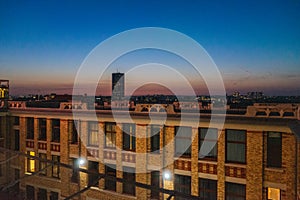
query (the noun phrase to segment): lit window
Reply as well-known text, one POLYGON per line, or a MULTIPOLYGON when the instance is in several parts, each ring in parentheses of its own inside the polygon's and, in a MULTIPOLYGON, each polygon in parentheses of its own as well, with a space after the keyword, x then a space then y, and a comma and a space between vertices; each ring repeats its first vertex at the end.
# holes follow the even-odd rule
POLYGON ((98 122, 89 122, 88 125, 88 145, 91 146, 98 146, 99 144, 99 135, 98 126, 98 122))
POLYGON ((106 123, 105 126, 105 147, 114 148, 116 147, 116 124, 114 123, 106 123))
POLYGON ((268 188, 268 192, 267 195, 268 195, 267 199, 270 200, 280 200, 280 189, 272 188, 268 188))
MULTIPOLYGON (((27 172, 31 173, 35 171, 35 160, 30 158, 28 158, 26 159, 27 163, 27 172)), ((35 152, 32 151, 28 151, 27 154, 31 156, 35 156, 35 152)))
POLYGON ((124 124, 123 127, 123 149, 129 151, 135 151, 135 140, 136 142, 135 133, 135 124, 124 124))
MULTIPOLYGON (((53 164, 52 167, 52 177, 56 178, 60 178, 60 168, 58 164, 53 164)), ((60 156, 52 155, 52 161, 57 162, 59 163, 60 161, 60 156)))

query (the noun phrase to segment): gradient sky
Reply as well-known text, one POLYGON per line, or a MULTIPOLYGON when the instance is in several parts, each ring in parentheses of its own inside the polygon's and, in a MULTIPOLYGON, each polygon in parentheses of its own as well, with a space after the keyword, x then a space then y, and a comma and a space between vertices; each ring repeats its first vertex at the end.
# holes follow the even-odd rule
MULTIPOLYGON (((106 39, 116 34, 129 29, 141 27, 162 27, 172 29, 183 33, 194 39, 203 46, 215 62, 222 74, 227 92, 230 93, 237 90, 243 93, 250 91, 262 91, 269 95, 300 95, 300 0, 282 1, 227 1, 222 3, 195 0, 183 1, 174 0, 166 1, 138 1, 132 0, 114 1, 29 1, 1 0, 0 5, 0 79, 10 79, 11 95, 34 93, 44 94, 51 92, 71 94, 74 78, 78 69, 85 58, 93 48, 106 39)), ((129 60, 142 59, 147 56, 147 52, 143 52, 130 59, 124 59, 126 63, 120 62, 111 69, 119 68, 123 65, 130 66, 129 60)), ((127 89, 131 89, 129 84, 127 89)))

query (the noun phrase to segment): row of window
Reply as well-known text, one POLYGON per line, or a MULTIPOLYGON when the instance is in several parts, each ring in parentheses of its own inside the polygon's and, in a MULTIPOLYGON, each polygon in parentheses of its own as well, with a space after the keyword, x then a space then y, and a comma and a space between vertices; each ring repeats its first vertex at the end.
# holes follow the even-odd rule
POLYGON ((50 191, 49 197, 48 199, 47 190, 43 188, 37 188, 37 195, 35 195, 36 192, 34 187, 29 185, 27 185, 26 188, 26 199, 29 200, 48 200, 46 199, 53 200, 58 200, 59 198, 59 194, 56 192, 50 191))
MULTIPOLYGON (((52 126, 51 141, 54 142, 60 142, 60 119, 52 119, 52 126)), ((45 141, 47 137, 47 123, 46 118, 39 118, 38 120, 39 134, 38 138, 39 140, 43 140, 45 141)), ((32 117, 28 117, 30 118, 26 118, 26 139, 34 139, 34 118, 32 117)))
MULTIPOLYGON (((36 160, 33 158, 27 157, 26 162, 26 172, 28 173, 32 173, 38 171, 39 174, 42 175, 46 176, 47 174, 47 170, 49 170, 50 166, 51 165, 51 175, 54 178, 60 178, 60 169, 59 165, 55 164, 52 165, 46 163, 48 162, 42 160, 47 160, 47 155, 44 153, 39 153, 39 155, 38 155, 40 160, 38 163, 38 170, 36 170, 36 160)), ((51 156, 53 162, 59 163, 60 161, 60 156, 54 155, 51 156)), ((31 156, 35 156, 35 152, 31 151, 29 151, 28 150, 27 155, 31 156)))
MULTIPOLYGON (((226 146, 225 152, 226 162, 241 163, 246 163, 246 141, 247 135, 245 130, 237 130, 227 129, 225 134, 226 146)), ((199 159, 217 160, 217 151, 218 130, 213 128, 199 128, 198 132, 199 136, 199 159)), ((267 137, 267 167, 281 167, 282 142, 281 133, 275 132, 268 132, 267 137)), ((191 157, 192 129, 191 127, 180 126, 182 127, 175 127, 175 156, 180 157, 191 157)), ((135 124, 122 124, 123 136, 123 150, 131 151, 135 151, 136 147, 136 128, 135 124)), ((116 148, 116 123, 106 122, 105 125, 105 148, 116 148)), ((150 125, 150 152, 159 153, 160 145, 160 131, 161 127, 157 125, 150 125)), ((98 122, 88 122, 88 146, 98 146, 101 138, 99 136, 99 126, 98 122)), ((60 119, 52 119, 52 142, 60 142, 60 119)), ((76 127, 78 122, 76 121, 70 121, 69 125, 71 132, 70 136, 71 143, 78 143, 78 135, 76 127)), ((39 122, 39 140, 46 140, 46 119, 40 117, 39 122)), ((27 139, 34 139, 34 118, 27 118, 27 139)))

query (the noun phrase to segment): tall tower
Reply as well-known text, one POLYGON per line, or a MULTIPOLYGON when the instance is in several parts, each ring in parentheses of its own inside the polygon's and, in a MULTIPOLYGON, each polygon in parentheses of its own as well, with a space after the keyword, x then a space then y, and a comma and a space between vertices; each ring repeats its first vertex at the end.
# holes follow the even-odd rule
POLYGON ((8 107, 9 91, 9 80, 0 80, 0 111, 7 111, 8 107))
POLYGON ((118 72, 116 73, 112 73, 112 100, 120 100, 123 96, 124 98, 124 90, 125 86, 124 81, 124 73, 120 73, 118 72))

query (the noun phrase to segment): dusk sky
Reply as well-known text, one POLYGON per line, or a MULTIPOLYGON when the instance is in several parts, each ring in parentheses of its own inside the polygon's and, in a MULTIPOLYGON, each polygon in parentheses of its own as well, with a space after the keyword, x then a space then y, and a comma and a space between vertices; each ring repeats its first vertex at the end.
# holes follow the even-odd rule
MULTIPOLYGON (((197 41, 207 51, 218 67, 224 80, 225 87, 229 94, 236 90, 245 93, 249 91, 262 91, 268 95, 300 95, 300 0, 276 1, 228 1, 219 3, 215 2, 200 1, 137 1, 133 0, 113 1, 13 1, 3 0, 0 3, 0 79, 10 79, 11 95, 34 93, 43 94, 54 92, 61 94, 66 93, 71 94, 74 79, 77 71, 87 55, 101 42, 116 34, 130 29, 142 27, 159 27, 171 29, 183 33, 197 41)), ((188 79, 194 79, 192 71, 182 62, 177 62, 175 57, 163 52, 153 51, 143 51, 130 54, 125 58, 121 58, 112 65, 110 73, 117 70, 122 71, 137 63, 159 61, 169 59, 188 74, 188 79)), ((108 84, 100 94, 106 94, 110 89, 110 75, 102 80, 108 84)), ((135 81, 126 79, 128 91, 135 81)), ((201 88, 201 80, 194 86, 201 88)), ((143 79, 147 74, 141 74, 138 78, 143 79)))

